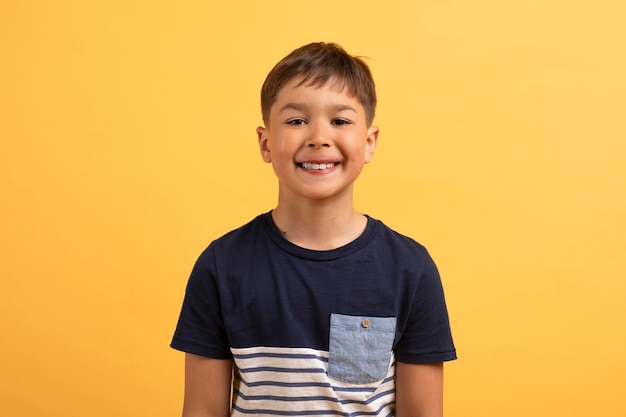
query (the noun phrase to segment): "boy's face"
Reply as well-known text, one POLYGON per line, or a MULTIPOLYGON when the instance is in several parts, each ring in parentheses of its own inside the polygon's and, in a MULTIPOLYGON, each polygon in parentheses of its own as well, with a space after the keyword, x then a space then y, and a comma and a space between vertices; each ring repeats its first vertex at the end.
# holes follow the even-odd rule
POLYGON ((315 200, 329 199, 344 196, 351 198, 352 194, 353 184, 365 164, 371 161, 377 143, 378 127, 367 125, 364 108, 358 100, 336 86, 335 80, 331 79, 323 86, 298 85, 302 78, 295 78, 281 89, 271 108, 267 127, 257 129, 261 153, 265 162, 271 163, 279 181, 281 197, 293 196, 315 200))

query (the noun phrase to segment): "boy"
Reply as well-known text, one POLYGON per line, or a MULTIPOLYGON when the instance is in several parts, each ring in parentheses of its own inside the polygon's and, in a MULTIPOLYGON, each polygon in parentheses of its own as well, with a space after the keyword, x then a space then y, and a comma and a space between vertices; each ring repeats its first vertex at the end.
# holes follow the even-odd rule
POLYGON ((272 69, 262 88, 261 97, 264 126, 257 129, 261 158, 272 165, 279 182, 278 204, 273 210, 213 242, 200 256, 191 274, 172 347, 186 352, 183 416, 310 415, 360 415, 442 417, 443 362, 456 359, 441 282, 433 261, 420 244, 389 229, 382 223, 356 211, 353 206, 353 184, 364 165, 372 160, 380 130, 372 125, 376 102, 375 86, 368 66, 359 58, 350 56, 337 44, 313 43, 295 50, 272 69))

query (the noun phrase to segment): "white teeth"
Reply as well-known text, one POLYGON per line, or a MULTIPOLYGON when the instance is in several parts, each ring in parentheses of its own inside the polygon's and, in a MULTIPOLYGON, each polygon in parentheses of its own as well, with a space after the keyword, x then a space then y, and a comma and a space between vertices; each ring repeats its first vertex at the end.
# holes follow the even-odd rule
POLYGON ((331 168, 335 166, 335 163, 315 163, 303 162, 302 164, 303 168, 307 169, 318 170, 322 170, 331 168))

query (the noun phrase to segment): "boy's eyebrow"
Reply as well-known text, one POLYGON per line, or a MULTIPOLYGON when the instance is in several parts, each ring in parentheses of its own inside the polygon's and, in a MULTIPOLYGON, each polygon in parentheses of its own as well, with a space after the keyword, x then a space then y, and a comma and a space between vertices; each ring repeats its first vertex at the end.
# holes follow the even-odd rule
MULTIPOLYGON (((287 110, 291 110, 302 111, 308 108, 308 105, 305 103, 291 102, 293 103, 288 103, 283 106, 279 111, 279 114, 287 110)), ((353 107, 346 104, 338 104, 333 107, 333 110, 338 111, 348 110, 356 113, 358 111, 353 107)))
POLYGON ((287 110, 293 110, 302 111, 307 107, 305 103, 295 103, 291 102, 293 103, 288 103, 281 108, 279 112, 281 113, 287 110))

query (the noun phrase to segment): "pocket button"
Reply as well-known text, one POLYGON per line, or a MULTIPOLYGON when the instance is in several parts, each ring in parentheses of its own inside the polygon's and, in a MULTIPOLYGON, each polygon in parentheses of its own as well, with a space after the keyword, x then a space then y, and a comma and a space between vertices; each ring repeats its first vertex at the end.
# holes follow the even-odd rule
POLYGON ((371 322, 369 321, 371 320, 365 319, 361 322, 361 324, 363 328, 367 328, 370 327, 371 322))

